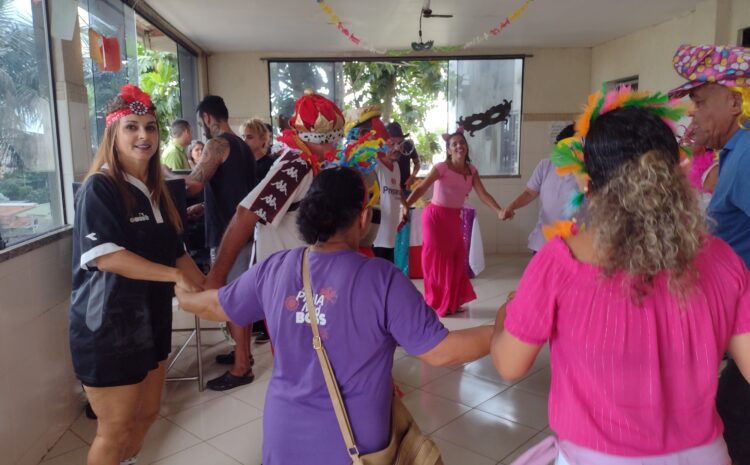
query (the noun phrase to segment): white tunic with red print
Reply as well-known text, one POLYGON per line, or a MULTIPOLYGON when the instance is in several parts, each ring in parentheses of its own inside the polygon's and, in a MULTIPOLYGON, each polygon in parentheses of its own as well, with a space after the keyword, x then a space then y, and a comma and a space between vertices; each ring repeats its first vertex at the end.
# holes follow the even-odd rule
POLYGON ((255 236, 257 257, 258 261, 266 259, 272 254, 282 250, 295 248, 305 245, 299 234, 296 222, 297 216, 296 208, 307 193, 313 180, 313 173, 309 164, 299 156, 299 151, 290 149, 276 161, 262 181, 241 201, 240 205, 256 214, 259 218, 255 236))

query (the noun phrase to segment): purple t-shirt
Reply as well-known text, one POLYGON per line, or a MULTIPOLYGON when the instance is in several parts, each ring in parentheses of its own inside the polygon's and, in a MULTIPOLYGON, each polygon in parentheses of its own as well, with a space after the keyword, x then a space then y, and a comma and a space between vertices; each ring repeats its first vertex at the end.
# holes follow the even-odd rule
MULTIPOLYGON (((316 310, 322 338, 341 390, 360 452, 367 453, 384 448, 389 441, 393 356, 397 343, 413 356, 425 353, 437 345, 449 333, 409 279, 390 263, 381 259, 371 259, 349 250, 326 253, 310 253, 310 270, 316 310)), ((303 247, 277 253, 250 269, 239 278, 219 291, 220 304, 232 321, 243 326, 257 320, 266 319, 270 336, 275 345, 274 369, 265 401, 263 465, 290 464, 351 464, 340 432, 319 362, 312 346, 312 331, 306 309, 301 274, 303 247)))
POLYGON ((539 193, 539 216, 536 226, 529 236, 528 241, 528 248, 538 252, 545 243, 541 226, 553 224, 557 220, 563 219, 566 208, 570 203, 573 195, 577 188, 577 184, 574 175, 559 176, 556 172, 554 165, 548 157, 539 163, 533 172, 527 184, 527 188, 539 193))

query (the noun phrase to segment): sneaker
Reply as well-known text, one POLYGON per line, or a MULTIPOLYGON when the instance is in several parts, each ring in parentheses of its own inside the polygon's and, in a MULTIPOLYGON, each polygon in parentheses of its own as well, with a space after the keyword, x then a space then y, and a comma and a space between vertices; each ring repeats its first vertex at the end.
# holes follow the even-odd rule
POLYGON ((258 344, 264 344, 269 342, 270 341, 270 337, 269 336, 265 331, 261 331, 256 337, 255 339, 255 343, 258 344))

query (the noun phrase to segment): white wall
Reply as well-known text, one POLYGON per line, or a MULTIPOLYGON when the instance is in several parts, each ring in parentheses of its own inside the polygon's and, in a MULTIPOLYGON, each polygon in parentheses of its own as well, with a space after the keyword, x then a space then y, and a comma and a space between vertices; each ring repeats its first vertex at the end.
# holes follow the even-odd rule
POLYGON ((68 314, 71 279, 71 239, 67 237, 17 257, 0 263, 0 292, 2 299, 0 306, 0 371, 3 375, 0 384, 0 447, 2 464, 36 465, 80 412, 83 404, 79 384, 73 374, 68 339, 68 314))
MULTIPOLYGON (((591 62, 591 49, 575 49, 497 50, 482 53, 493 54, 532 54, 525 62, 524 79, 523 118, 521 132, 521 178, 490 178, 483 180, 489 192, 504 206, 523 190, 527 179, 538 162, 549 153, 549 135, 551 121, 571 120, 586 100, 590 86, 591 62)), ((208 59, 208 92, 220 95, 226 100, 230 115, 230 123, 235 127, 246 118, 258 116, 269 120, 269 90, 267 62, 261 58, 288 56, 270 52, 262 54, 252 53, 229 53, 212 55, 208 59)), ((478 208, 486 253, 503 252, 525 252, 528 234, 536 223, 537 207, 533 204, 519 212, 512 222, 500 223, 490 210, 473 197, 472 201, 478 208)), ((360 55, 348 54, 341 57, 352 57, 360 55)))
POLYGON ((711 43, 736 44, 739 30, 750 26, 750 0, 708 0, 698 4, 695 10, 683 16, 636 32, 593 48, 592 59, 591 90, 597 90, 603 82, 639 75, 639 89, 667 91, 685 81, 676 74, 672 66, 672 59, 675 52, 681 44, 696 44, 711 43))

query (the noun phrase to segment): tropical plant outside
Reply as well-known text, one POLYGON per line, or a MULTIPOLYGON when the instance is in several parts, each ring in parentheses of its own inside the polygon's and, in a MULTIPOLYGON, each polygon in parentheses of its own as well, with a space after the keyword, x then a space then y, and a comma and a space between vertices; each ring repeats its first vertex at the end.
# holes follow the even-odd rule
POLYGON ((175 53, 146 49, 142 42, 138 42, 138 61, 139 83, 142 90, 150 95, 155 106, 160 130, 160 139, 163 147, 169 139, 169 128, 172 122, 182 116, 181 105, 179 71, 177 57, 175 53))
POLYGON ((288 119, 294 111, 294 103, 307 87, 336 101, 345 110, 371 105, 379 105, 382 110, 381 119, 385 122, 395 120, 400 122, 405 132, 411 133, 421 157, 431 161, 432 155, 441 151, 438 133, 429 131, 425 126, 427 116, 437 101, 444 97, 446 91, 448 62, 444 60, 385 62, 273 62, 270 67, 272 112, 275 117, 288 119))
POLYGON ((50 83, 46 53, 46 36, 43 28, 37 26, 43 16, 42 5, 22 0, 0 0, 0 201, 4 206, 0 219, 0 249, 45 232, 59 223, 60 219, 52 214, 53 192, 57 192, 59 180, 56 169, 50 113, 50 83))

